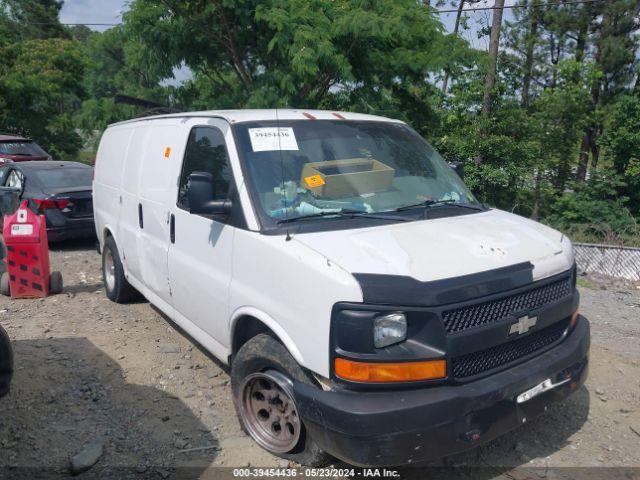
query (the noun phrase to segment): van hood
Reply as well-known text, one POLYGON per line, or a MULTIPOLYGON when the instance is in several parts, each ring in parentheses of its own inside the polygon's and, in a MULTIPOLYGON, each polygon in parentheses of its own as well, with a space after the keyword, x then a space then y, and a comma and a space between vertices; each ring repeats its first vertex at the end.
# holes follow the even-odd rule
POLYGON ((352 274, 374 274, 406 276, 424 282, 444 279, 477 273, 530 261, 533 266, 533 280, 538 280, 568 270, 574 262, 571 242, 559 232, 541 224, 519 216, 493 209, 485 212, 453 217, 399 223, 362 229, 354 229, 298 234, 293 239, 313 249, 352 274))

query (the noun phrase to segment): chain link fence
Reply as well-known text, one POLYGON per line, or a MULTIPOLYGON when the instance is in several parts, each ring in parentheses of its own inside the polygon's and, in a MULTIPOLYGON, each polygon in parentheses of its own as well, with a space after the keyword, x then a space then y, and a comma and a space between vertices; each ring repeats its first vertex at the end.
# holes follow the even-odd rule
POLYGON ((634 281, 640 281, 640 248, 625 247, 609 245, 574 243, 574 251, 579 273, 595 273, 615 278, 624 279, 634 281))

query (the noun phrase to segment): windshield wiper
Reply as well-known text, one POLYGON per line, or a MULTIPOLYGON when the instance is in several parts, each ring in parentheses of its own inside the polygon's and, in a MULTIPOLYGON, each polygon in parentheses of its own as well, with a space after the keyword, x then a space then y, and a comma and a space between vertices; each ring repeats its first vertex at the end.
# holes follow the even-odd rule
POLYGON ((277 224, 291 223, 303 220, 332 216, 340 218, 359 218, 376 219, 398 221, 409 221, 410 219, 403 217, 388 215, 384 215, 371 213, 367 213, 366 211, 355 209, 340 209, 342 210, 330 211, 325 211, 312 214, 294 217, 278 220, 277 224))
POLYGON ((480 204, 477 205, 465 203, 460 203, 452 199, 447 200, 427 200, 416 204, 406 205, 395 209, 395 211, 401 211, 418 208, 431 208, 431 207, 444 205, 457 207, 464 208, 476 211, 485 211, 487 208, 480 204))

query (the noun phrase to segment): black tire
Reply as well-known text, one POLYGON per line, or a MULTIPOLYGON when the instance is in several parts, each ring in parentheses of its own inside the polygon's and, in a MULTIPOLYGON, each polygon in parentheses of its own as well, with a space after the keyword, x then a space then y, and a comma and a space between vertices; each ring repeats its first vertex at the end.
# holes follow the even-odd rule
MULTIPOLYGON (((251 339, 242 346, 233 360, 231 370, 231 382, 234 404, 241 425, 244 431, 251 436, 245 424, 242 405, 242 388, 245 378, 250 375, 260 372, 277 371, 289 379, 313 385, 312 381, 280 342, 268 334, 259 334, 251 339)), ((332 457, 322 450, 302 425, 299 441, 293 449, 286 453, 275 452, 263 447, 272 454, 280 457, 306 466, 317 467, 328 464, 332 457)))
POLYGON ((111 300, 117 303, 124 303, 135 299, 140 296, 136 289, 130 285, 125 276, 123 266, 120 259, 118 250, 113 237, 108 237, 105 242, 102 254, 102 267, 106 296, 111 300), (113 285, 110 287, 105 270, 105 264, 110 254, 113 261, 113 285))
POLYGON ((63 278, 61 272, 57 271, 53 271, 50 275, 49 282, 49 290, 51 294, 58 294, 62 293, 63 289, 63 278))
POLYGON ((4 295, 5 296, 9 296, 11 295, 10 290, 9 275, 6 271, 1 274, 0 281, 0 294, 4 295))
POLYGON ((9 390, 10 383, 13 373, 13 354, 10 340, 5 330, 0 325, 0 397, 4 396, 9 390))

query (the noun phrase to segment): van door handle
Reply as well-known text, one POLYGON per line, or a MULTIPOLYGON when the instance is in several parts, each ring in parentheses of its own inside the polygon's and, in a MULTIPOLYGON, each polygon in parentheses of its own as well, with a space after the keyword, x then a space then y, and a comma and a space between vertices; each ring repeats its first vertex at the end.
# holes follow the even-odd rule
POLYGON ((139 203, 138 206, 138 212, 139 226, 142 230, 144 225, 143 218, 143 208, 141 203, 139 203))
POLYGON ((175 242, 175 218, 174 214, 171 214, 170 217, 170 239, 172 244, 176 243, 175 242))

